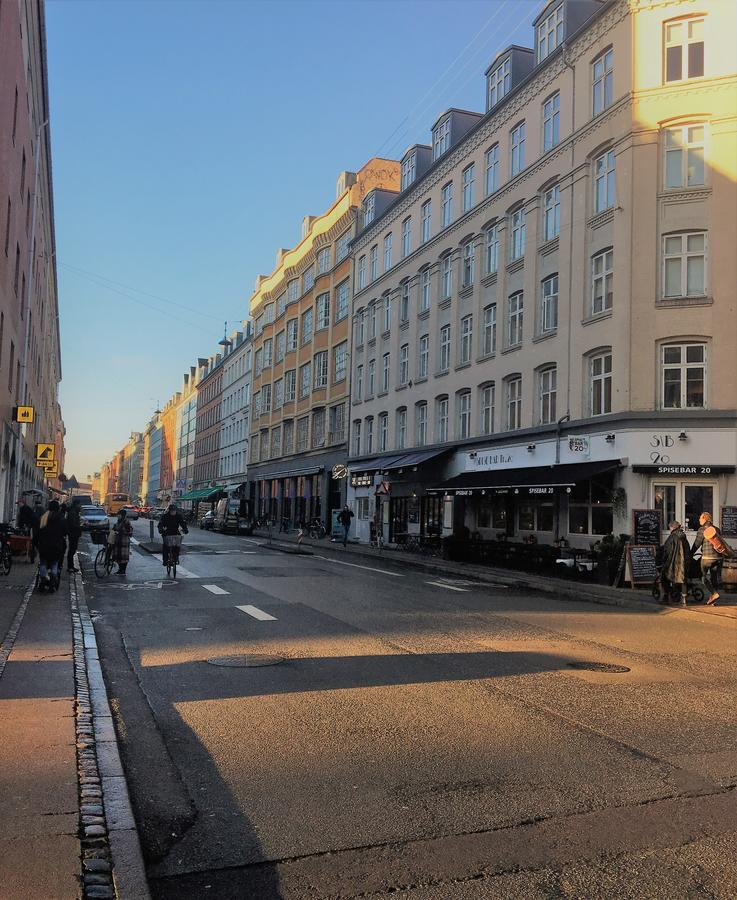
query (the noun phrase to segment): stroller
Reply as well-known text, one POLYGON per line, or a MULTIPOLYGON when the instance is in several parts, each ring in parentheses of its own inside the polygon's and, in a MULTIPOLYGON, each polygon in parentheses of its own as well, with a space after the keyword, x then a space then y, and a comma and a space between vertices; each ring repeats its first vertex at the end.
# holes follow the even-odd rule
MULTIPOLYGON (((705 590, 701 580, 700 561, 698 558, 688 560, 687 571, 687 580, 685 585, 686 595, 692 597, 695 603, 703 603, 705 596, 705 590)), ((665 591, 664 601, 671 603, 679 603, 681 594, 673 584, 664 580, 662 574, 662 560, 658 557, 657 564, 658 579, 653 583, 652 592, 654 598, 660 600, 661 584, 665 591)))

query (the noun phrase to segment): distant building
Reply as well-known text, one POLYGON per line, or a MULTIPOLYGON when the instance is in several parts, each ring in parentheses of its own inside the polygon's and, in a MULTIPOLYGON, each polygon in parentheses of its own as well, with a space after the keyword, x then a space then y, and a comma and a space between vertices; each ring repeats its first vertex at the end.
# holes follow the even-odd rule
POLYGON ((200 491, 200 500, 208 500, 218 494, 221 486, 218 480, 220 464, 220 433, 223 374, 223 356, 219 353, 207 359, 199 359, 199 377, 197 385, 197 419, 193 484, 195 491, 200 491))
POLYGON ((245 497, 249 433, 249 421, 252 367, 251 322, 245 322, 243 328, 230 336, 230 344, 224 349, 219 451, 219 478, 227 494, 245 497))

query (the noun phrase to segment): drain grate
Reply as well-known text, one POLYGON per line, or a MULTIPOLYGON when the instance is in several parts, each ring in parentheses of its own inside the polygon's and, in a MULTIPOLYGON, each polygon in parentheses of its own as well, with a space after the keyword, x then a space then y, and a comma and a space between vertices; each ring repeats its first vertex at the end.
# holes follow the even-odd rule
POLYGON ((579 670, 613 673, 626 673, 632 670, 628 667, 620 665, 592 662, 586 662, 577 661, 573 662, 568 662, 567 666, 574 669, 579 670))
POLYGON ((277 665, 284 662, 285 658, 280 656, 261 654, 241 654, 212 658, 207 660, 208 664, 220 667, 260 667, 277 665))

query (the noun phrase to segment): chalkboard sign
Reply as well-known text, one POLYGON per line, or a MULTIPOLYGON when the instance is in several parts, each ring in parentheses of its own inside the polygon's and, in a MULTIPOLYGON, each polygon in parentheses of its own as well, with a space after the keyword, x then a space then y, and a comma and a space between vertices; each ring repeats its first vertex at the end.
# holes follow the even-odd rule
POLYGON ((633 512, 633 543, 636 545, 652 545, 659 546, 661 542, 661 530, 662 528, 660 511, 653 509, 635 509, 633 512))
POLYGON ((633 586, 640 584, 653 584, 658 577, 655 554, 657 549, 651 545, 628 545, 627 550, 629 580, 633 586))
POLYGON ((731 536, 737 536, 737 507, 733 506, 726 506, 721 508, 721 530, 724 535, 731 536))

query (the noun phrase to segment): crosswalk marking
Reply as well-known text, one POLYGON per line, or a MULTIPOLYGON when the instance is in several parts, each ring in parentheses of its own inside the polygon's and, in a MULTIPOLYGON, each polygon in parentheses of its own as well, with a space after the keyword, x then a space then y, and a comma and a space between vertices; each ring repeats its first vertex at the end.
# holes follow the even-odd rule
POLYGON ((230 593, 226 590, 217 585, 213 584, 203 584, 202 587, 213 594, 220 595, 225 595, 230 593))
POLYGON ((252 605, 242 605, 240 606, 236 606, 236 608, 258 620, 263 621, 275 621, 277 618, 269 614, 252 605))
POLYGON ((443 588, 460 592, 468 592, 468 589, 449 584, 444 583, 435 581, 426 581, 425 583, 430 585, 437 586, 443 588))

